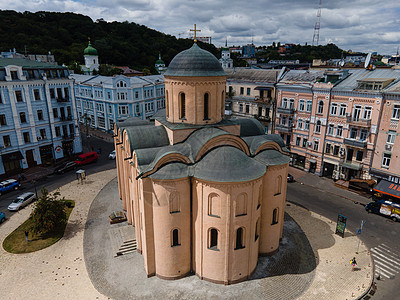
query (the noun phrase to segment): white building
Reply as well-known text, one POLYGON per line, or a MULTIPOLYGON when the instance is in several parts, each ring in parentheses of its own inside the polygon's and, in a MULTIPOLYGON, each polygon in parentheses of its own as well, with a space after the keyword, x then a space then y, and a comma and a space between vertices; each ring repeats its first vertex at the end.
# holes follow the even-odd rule
POLYGON ((84 57, 85 65, 81 67, 84 74, 88 74, 89 75, 93 74, 94 70, 98 71, 99 69, 99 63, 97 50, 91 45, 90 41, 89 40, 88 47, 84 49, 84 57))
POLYGON ((233 68, 233 59, 230 58, 230 52, 229 48, 223 47, 225 48, 222 48, 221 58, 219 59, 220 65, 221 63, 222 68, 226 69, 229 68, 233 68))
POLYGON ((83 123, 87 120, 90 126, 99 129, 108 131, 114 129, 115 122, 124 120, 129 117, 133 116, 148 120, 157 111, 165 108, 165 100, 164 77, 161 75, 156 75, 136 77, 128 77, 121 75, 112 77, 96 75, 97 76, 73 74, 71 76, 75 81, 75 92, 76 104, 79 121, 83 123))

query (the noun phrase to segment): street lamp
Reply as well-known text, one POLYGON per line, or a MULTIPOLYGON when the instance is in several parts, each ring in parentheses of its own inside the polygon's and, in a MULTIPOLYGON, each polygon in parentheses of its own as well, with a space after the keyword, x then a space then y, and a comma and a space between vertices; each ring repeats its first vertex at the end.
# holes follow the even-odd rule
POLYGON ((38 199, 38 197, 36 185, 36 180, 33 180, 31 181, 34 186, 35 196, 36 194, 36 199, 38 199))

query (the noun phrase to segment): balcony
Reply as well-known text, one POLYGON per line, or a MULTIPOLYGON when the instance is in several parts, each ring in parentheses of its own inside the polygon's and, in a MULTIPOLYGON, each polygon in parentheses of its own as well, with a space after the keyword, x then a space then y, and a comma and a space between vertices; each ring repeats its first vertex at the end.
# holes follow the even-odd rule
POLYGON ((255 102, 261 103, 272 104, 272 97, 266 97, 266 96, 264 97, 256 96, 254 99, 255 102))
POLYGON ((358 118, 354 118, 351 116, 347 116, 346 118, 347 123, 351 125, 363 127, 371 127, 371 121, 370 119, 368 120, 358 118))
POLYGON ((345 138, 344 140, 344 144, 350 146, 358 148, 365 149, 367 146, 367 141, 354 140, 354 139, 345 138))
POLYGON ((291 133, 292 131, 292 126, 290 125, 285 125, 277 124, 276 126, 276 130, 282 132, 291 133))
POLYGON ((295 109, 294 108, 290 108, 278 107, 277 110, 278 113, 288 115, 293 115, 295 111, 295 109))
POLYGON ((69 102, 69 97, 58 97, 56 98, 57 102, 61 103, 68 102, 69 102))

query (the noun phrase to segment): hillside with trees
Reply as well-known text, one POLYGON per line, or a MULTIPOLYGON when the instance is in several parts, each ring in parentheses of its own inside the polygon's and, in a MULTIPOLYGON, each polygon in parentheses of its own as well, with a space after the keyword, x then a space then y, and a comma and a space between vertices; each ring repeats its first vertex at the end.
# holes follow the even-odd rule
MULTIPOLYGON (((121 66, 128 66, 137 70, 150 69, 151 73, 155 73, 154 65, 160 52, 167 66, 174 56, 183 50, 190 48, 193 43, 191 39, 180 39, 132 22, 107 22, 102 19, 94 21, 88 16, 72 13, 44 12, 25 12, 21 13, 7 10, 0 10, 0 37, 0 51, 6 51, 15 48, 18 53, 25 53, 25 49, 28 54, 46 54, 50 51, 54 55, 56 60, 59 64, 72 65, 76 62, 83 65, 83 51, 87 46, 89 36, 92 44, 98 51, 100 63, 121 66)), ((218 50, 212 45, 199 42, 200 46, 218 56, 218 50)))

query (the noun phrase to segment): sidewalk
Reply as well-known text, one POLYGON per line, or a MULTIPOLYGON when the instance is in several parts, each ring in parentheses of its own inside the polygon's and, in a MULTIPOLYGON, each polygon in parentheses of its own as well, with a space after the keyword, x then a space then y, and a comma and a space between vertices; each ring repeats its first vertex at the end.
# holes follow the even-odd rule
MULTIPOLYGON (((76 201, 76 205, 71 215, 64 237, 55 244, 50 247, 34 253, 16 255, 5 252, 1 246, 0 253, 0 292, 3 299, 160 299, 236 299, 240 298, 253 299, 356 299, 364 294, 373 282, 373 264, 368 250, 364 244, 360 244, 359 253, 355 254, 358 240, 354 234, 347 231, 344 238, 334 234, 335 223, 321 216, 293 204, 287 202, 284 227, 284 233, 279 252, 272 257, 260 258, 256 272, 250 280, 230 286, 219 285, 201 280, 194 275, 179 280, 171 281, 162 280, 156 277, 147 278, 143 264, 143 258, 139 253, 135 253, 114 257, 110 232, 117 226, 129 226, 125 223, 110 225, 108 219, 110 211, 122 209, 122 202, 118 199, 115 169, 89 176, 86 184, 79 184, 75 181, 60 188, 61 195, 76 201), (350 259, 354 256, 358 259, 358 267, 356 271, 351 271, 350 259)), ((32 204, 15 214, 1 226, 0 242, 29 216, 32 204)), ((293 172, 297 180, 309 179, 293 172)))
POLYGON ((371 200, 354 192, 336 187, 333 180, 328 178, 323 177, 310 173, 304 171, 290 166, 289 169, 289 173, 293 176, 296 181, 302 184, 310 186, 325 192, 334 194, 343 198, 353 201, 358 202, 365 205, 373 200, 371 200))

